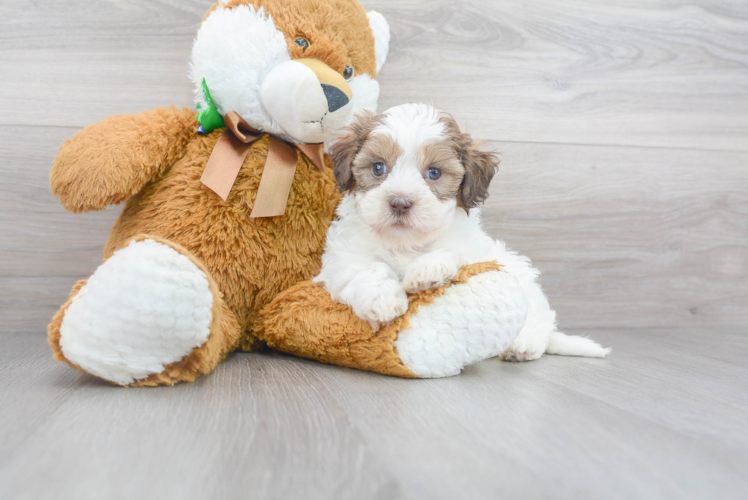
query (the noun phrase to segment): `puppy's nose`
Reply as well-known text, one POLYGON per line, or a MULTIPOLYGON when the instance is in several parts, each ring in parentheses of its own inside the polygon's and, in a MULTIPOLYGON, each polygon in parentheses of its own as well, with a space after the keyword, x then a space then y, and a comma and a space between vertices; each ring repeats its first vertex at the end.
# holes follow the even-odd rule
POLYGON ((411 208, 413 204, 411 200, 399 198, 393 198, 390 202, 391 210, 396 214, 400 216, 404 215, 411 208))
POLYGON ((349 103, 349 98, 342 90, 334 86, 326 84, 322 84, 322 89, 327 100, 329 112, 334 112, 349 103))

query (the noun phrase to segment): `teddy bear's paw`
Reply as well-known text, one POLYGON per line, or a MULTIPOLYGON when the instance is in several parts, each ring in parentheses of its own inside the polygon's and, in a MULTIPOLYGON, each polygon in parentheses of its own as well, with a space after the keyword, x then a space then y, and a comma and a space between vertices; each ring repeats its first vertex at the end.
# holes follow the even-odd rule
POLYGON ((197 347, 203 345, 210 335, 214 297, 206 274, 188 257, 166 244, 148 239, 134 241, 116 253, 101 265, 73 299, 66 311, 60 327, 60 348, 67 359, 87 372, 117 384, 126 385, 163 371, 166 365, 179 361, 197 347))
POLYGON ((353 308, 356 315, 360 318, 370 323, 372 329, 376 331, 380 325, 389 323, 395 319, 405 314, 408 308, 408 300, 406 295, 399 283, 393 280, 387 280, 370 287, 367 291, 367 297, 359 297, 356 304, 353 308))
POLYGON ((454 278, 459 270, 456 262, 454 258, 444 252, 445 255, 439 252, 433 252, 417 258, 406 270, 402 283, 404 290, 408 293, 416 293, 420 291, 437 288, 446 284, 454 278))
POLYGON ((402 362, 419 377, 430 378, 457 375, 464 367, 501 354, 509 347, 524 326, 528 310, 527 299, 517 279, 504 271, 489 271, 471 277, 464 283, 451 285, 431 303, 420 307, 410 318, 409 326, 400 332, 394 344, 402 362))

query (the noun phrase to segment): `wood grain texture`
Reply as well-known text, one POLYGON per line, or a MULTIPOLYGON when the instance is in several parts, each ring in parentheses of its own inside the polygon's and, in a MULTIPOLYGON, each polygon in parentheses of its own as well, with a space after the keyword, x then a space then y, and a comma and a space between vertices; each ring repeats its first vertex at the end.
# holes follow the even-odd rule
POLYGON ((575 498, 645 499, 742 498, 748 489, 748 437, 745 432, 748 407, 745 359, 748 354, 745 330, 687 329, 595 331, 595 338, 617 348, 608 360, 548 356, 532 363, 516 364, 490 360, 469 368, 458 378, 416 381, 391 378, 274 354, 237 354, 200 382, 167 388, 117 389, 42 356, 44 338, 40 335, 9 334, 1 336, 0 367, 0 498, 8 498, 176 498, 346 498, 369 499, 434 498, 575 498))
POLYGON ((370 2, 390 20, 396 37, 391 57, 382 73, 381 84, 386 89, 381 104, 387 106, 413 100, 429 100, 442 107, 460 112, 479 137, 497 140, 585 144, 662 146, 745 151, 748 146, 748 4, 739 0, 728 1, 702 0, 691 2, 664 0, 638 0, 622 3, 616 0, 588 1, 535 0, 528 2, 490 1, 404 0, 396 2, 370 2))
MULTIPOLYGON (((565 143, 670 146, 709 149, 747 150, 748 146, 748 4, 739 0, 685 2, 665 0, 627 2, 625 6, 614 0, 592 2, 540 0, 528 2, 425 0, 367 1, 365 7, 383 12, 394 31, 391 52, 381 78, 383 107, 414 100, 429 100, 447 109, 460 110, 480 137, 500 140, 565 143)), ((84 0, 43 0, 30 6, 3 3, 0 42, 0 63, 4 69, 0 124, 84 126, 113 113, 136 112, 167 103, 192 105, 192 93, 186 77, 189 51, 197 26, 210 1, 153 1, 121 0, 92 3, 84 0)))
POLYGON ((630 326, 715 325, 748 325, 748 154, 740 152, 712 152, 659 148, 599 147, 516 143, 491 144, 504 158, 483 211, 488 233, 506 240, 510 246, 531 257, 542 272, 541 280, 558 315, 560 326, 567 329, 630 326))

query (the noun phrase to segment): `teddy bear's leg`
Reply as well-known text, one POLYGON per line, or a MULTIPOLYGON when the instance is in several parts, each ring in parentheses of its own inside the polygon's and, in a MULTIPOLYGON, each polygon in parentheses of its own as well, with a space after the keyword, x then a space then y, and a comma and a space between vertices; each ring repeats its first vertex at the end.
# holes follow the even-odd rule
POLYGON ((321 285, 304 282, 282 293, 263 310, 264 327, 260 335, 270 346, 289 353, 330 363, 391 375, 428 378, 456 375, 466 366, 500 354, 512 343, 524 325, 528 308, 526 298, 518 281, 494 263, 481 263, 463 267, 451 283, 442 287, 410 295, 408 313, 374 333, 368 323, 355 316, 350 307, 333 301, 321 285))
POLYGON ((474 275, 462 282, 455 282, 431 302, 422 306, 410 316, 409 325, 400 332, 394 344, 402 360, 419 378, 436 378, 457 375, 465 367, 499 355, 509 347, 522 329, 527 316, 528 306, 525 295, 517 279, 505 271, 493 270, 474 275))
POLYGON ((49 328, 49 341, 56 359, 64 361, 76 368, 116 384, 136 386, 173 384, 182 381, 190 381, 210 372, 238 343, 240 332, 235 316, 226 305, 216 283, 198 259, 178 245, 153 237, 139 236, 104 262, 88 280, 79 282, 73 289, 70 299, 55 316, 49 328))

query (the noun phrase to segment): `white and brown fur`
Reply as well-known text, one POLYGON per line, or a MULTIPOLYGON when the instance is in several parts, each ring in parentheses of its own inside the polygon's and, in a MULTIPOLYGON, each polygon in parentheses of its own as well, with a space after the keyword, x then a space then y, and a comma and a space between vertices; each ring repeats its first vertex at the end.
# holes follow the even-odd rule
POLYGON ((357 315, 371 324, 374 330, 403 314, 408 306, 406 294, 440 286, 452 280, 462 265, 495 260, 520 281, 529 303, 529 311, 524 329, 501 358, 518 361, 537 359, 545 352, 557 354, 603 357, 610 351, 589 339, 561 334, 556 329, 555 314, 537 282, 538 273, 527 258, 507 249, 502 241, 491 239, 481 227, 479 205, 487 198, 489 185, 498 168, 498 156, 481 150, 468 134, 461 132, 451 115, 425 104, 406 104, 392 108, 380 115, 369 112, 360 115, 340 135, 331 148, 337 182, 344 196, 328 233, 322 268, 314 282, 322 282, 334 300, 350 305, 357 315), (428 171, 435 168, 442 174, 436 179, 429 178, 428 171))

